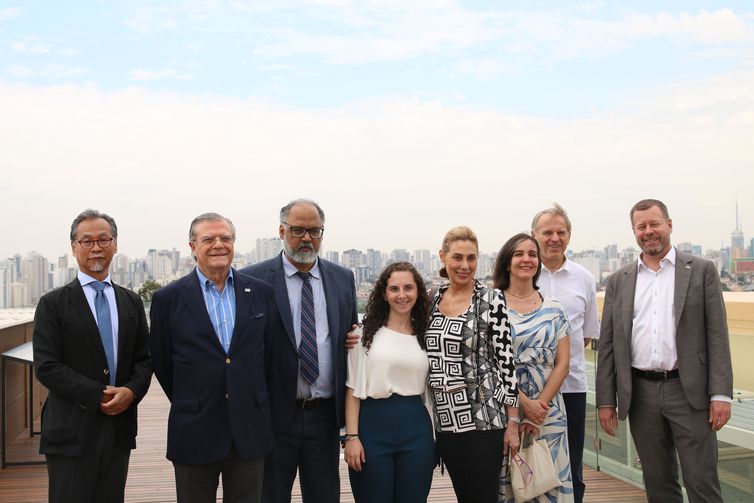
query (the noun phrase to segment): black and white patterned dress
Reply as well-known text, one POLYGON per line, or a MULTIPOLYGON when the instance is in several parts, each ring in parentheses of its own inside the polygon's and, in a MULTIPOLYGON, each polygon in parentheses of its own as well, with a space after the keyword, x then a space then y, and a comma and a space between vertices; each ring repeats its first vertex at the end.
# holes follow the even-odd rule
POLYGON ((429 370, 428 383, 434 399, 435 427, 437 431, 454 433, 478 430, 504 429, 506 424, 505 406, 518 406, 518 393, 510 328, 505 301, 501 291, 486 287, 476 280, 471 303, 467 312, 457 317, 447 317, 439 311, 439 304, 448 285, 441 286, 433 298, 429 326, 426 333, 427 354, 429 359, 429 370))

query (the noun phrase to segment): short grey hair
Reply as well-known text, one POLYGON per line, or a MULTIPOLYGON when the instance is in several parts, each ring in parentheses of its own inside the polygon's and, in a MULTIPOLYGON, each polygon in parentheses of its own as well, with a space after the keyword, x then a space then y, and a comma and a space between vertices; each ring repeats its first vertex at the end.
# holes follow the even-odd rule
POLYGON ((217 213, 211 212, 201 214, 193 219, 190 225, 189 234, 189 241, 194 242, 196 237, 196 232, 195 228, 199 223, 207 221, 223 221, 227 222, 231 229, 233 239, 235 242, 236 236, 236 231, 234 225, 230 219, 221 215, 217 213))
POLYGON ((325 216, 324 212, 319 205, 315 202, 311 200, 307 199, 299 198, 291 201, 280 210, 280 223, 282 224, 287 223, 289 213, 292 208, 293 207, 298 204, 310 205, 315 207, 318 213, 323 226, 325 222, 325 216))
POLYGON ((554 202, 552 207, 541 211, 536 214, 533 219, 531 225, 531 231, 534 232, 538 223, 538 221, 542 216, 547 215, 559 216, 563 218, 569 235, 571 234, 571 222, 565 210, 562 206, 555 202, 554 202))
POLYGON ((77 234, 77 229, 80 223, 86 220, 93 219, 103 219, 109 224, 113 238, 117 239, 117 226, 114 219, 110 216, 93 209, 86 209, 79 214, 72 222, 70 232, 70 241, 72 242, 76 240, 77 234))

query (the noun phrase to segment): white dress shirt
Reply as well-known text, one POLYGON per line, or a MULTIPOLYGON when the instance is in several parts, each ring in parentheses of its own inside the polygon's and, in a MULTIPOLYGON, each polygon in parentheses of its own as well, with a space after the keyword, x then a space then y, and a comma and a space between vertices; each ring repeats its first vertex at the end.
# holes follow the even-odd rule
MULTIPOLYGON (((118 335, 119 329, 117 305, 115 295, 110 276, 109 275, 102 281, 108 285, 103 291, 107 299, 110 312, 114 353, 114 363, 116 370, 118 363, 118 335)), ((96 309, 95 305, 96 291, 91 284, 98 280, 78 270, 77 277, 81 285, 95 321, 98 324, 96 309)))
POLYGON ((643 261, 643 257, 639 257, 634 301, 632 338, 631 343, 632 367, 643 370, 658 371, 677 369, 677 357, 675 337, 674 293, 676 251, 673 247, 660 261, 660 268, 656 272, 650 269, 643 261))
MULTIPOLYGON (((632 367, 643 370, 658 371, 677 369, 677 357, 674 304, 676 250, 672 246, 670 250, 660 261, 660 269, 656 272, 647 267, 640 256, 638 262, 637 277, 634 302, 632 338, 631 343, 632 367)), ((724 395, 711 395, 711 400, 730 402, 732 398, 724 395)))
MULTIPOLYGON (((327 313, 327 307, 321 271, 319 267, 319 258, 309 272, 314 304, 319 371, 319 375, 315 382, 310 384, 299 374, 297 384, 297 399, 324 398, 329 398, 333 396, 334 390, 334 371, 332 363, 332 350, 327 313)), ((288 259, 285 253, 282 253, 282 258, 286 284, 297 347, 301 341, 301 292, 303 280, 298 274, 298 270, 288 259)))
POLYGON ((537 284, 542 295, 558 301, 564 308, 570 328, 569 332, 570 340, 570 356, 569 373, 561 387, 561 393, 587 393, 587 379, 585 367, 585 356, 584 339, 588 338, 595 339, 599 338, 599 326, 596 299, 596 285, 594 277, 590 272, 580 265, 566 258, 561 267, 552 273, 543 265, 537 284))

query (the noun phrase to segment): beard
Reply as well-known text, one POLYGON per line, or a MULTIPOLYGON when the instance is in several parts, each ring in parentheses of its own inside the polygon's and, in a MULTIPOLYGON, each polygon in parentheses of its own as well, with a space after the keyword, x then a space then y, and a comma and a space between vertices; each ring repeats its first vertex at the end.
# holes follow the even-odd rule
POLYGON ((317 251, 315 251, 313 245, 305 243, 301 243, 296 249, 292 248, 286 240, 284 240, 284 249, 288 257, 294 262, 302 264, 313 264, 317 258, 317 251))

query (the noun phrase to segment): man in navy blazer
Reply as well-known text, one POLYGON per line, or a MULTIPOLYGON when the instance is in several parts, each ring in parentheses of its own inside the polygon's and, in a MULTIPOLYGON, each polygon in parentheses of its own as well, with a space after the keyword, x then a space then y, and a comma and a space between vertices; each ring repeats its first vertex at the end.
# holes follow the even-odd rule
POLYGON ((197 263, 196 269, 181 279, 155 292, 151 310, 151 347, 154 372, 171 403, 168 425, 167 458, 174 463, 177 498, 180 502, 215 502, 220 473, 222 478, 225 501, 260 502, 265 456, 273 449, 273 439, 267 376, 270 365, 270 342, 281 328, 270 285, 233 270, 231 266, 234 252, 235 228, 230 220, 215 213, 206 213, 195 218, 190 227, 190 246, 197 263))
POLYGON ((49 502, 123 502, 130 452, 135 446, 137 427, 137 405, 147 392, 151 379, 148 331, 142 300, 133 292, 113 283, 109 278, 108 267, 117 250, 117 225, 109 215, 90 209, 78 214, 71 226, 70 238, 72 250, 79 267, 78 277, 67 285, 46 294, 41 298, 35 313, 33 336, 34 364, 38 380, 50 390, 42 412, 42 429, 40 452, 46 455, 49 480, 49 502))
POLYGON ((278 309, 285 331, 274 343, 273 362, 276 371, 270 382, 275 433, 275 448, 265 465, 263 501, 267 503, 290 502, 293 482, 298 471, 304 502, 338 502, 340 498, 339 467, 339 429, 344 423, 344 406, 346 367, 345 338, 357 320, 354 276, 351 271, 318 257, 324 231, 324 212, 314 201, 298 199, 281 208, 279 234, 284 243, 284 252, 275 258, 246 268, 241 271, 272 284, 278 309))

